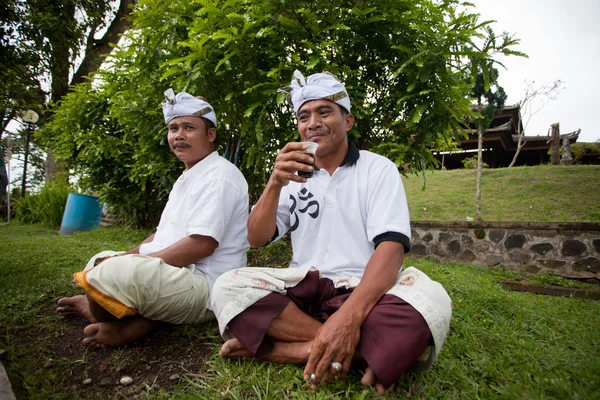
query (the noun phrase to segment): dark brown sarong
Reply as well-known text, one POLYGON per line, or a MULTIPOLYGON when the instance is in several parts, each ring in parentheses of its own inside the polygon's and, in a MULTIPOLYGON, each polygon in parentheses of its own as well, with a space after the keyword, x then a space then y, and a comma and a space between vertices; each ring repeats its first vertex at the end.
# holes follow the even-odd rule
MULTIPOLYGON (((431 333, 426 322, 419 312, 403 300, 393 295, 384 295, 369 313, 362 326, 360 339, 357 349, 383 385, 387 387, 396 381, 418 358, 425 350, 432 340, 431 333)), ((228 325, 235 337, 259 359, 273 351, 274 340, 266 335, 267 329, 272 320, 278 316, 291 300, 301 310, 318 321, 325 322, 332 314, 338 310, 351 294, 352 289, 335 288, 333 282, 326 278, 319 278, 319 271, 310 271, 304 279, 294 287, 287 290, 287 296, 277 293, 272 293, 258 301, 230 321, 228 325)))

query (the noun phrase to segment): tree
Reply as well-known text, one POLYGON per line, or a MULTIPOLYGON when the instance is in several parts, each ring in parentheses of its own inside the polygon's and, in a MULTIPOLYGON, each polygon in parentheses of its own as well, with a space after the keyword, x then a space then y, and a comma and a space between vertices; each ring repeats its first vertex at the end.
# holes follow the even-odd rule
MULTIPOLYGON (((3 84, 0 114, 2 121, 0 138, 9 121, 25 108, 32 108, 42 116, 40 123, 44 124, 44 111, 52 108, 67 94, 70 85, 81 83, 88 76, 96 71, 128 25, 127 17, 134 0, 121 0, 117 2, 109 0, 12 0, 0 7, 5 21, 2 28, 0 56, 4 66, 8 66, 1 74, 3 84)), ((50 175, 53 175, 54 163, 50 160, 50 175)))
MULTIPOLYGON (((482 221, 481 202, 481 193, 483 162, 482 151, 483 143, 484 127, 488 127, 493 119, 494 115, 498 109, 503 107, 507 96, 503 88, 498 83, 498 70, 493 66, 497 63, 492 57, 484 57, 483 59, 477 54, 472 60, 472 70, 476 71, 475 78, 475 82, 472 90, 472 94, 477 100, 477 111, 479 115, 477 120, 478 142, 476 197, 476 221, 482 221)), ((487 36, 482 47, 486 53, 495 51, 498 47, 496 43, 496 37, 492 29, 486 26, 487 36)), ((511 45, 505 37, 500 48, 511 45)))
POLYGON ((548 82, 538 87, 535 87, 535 82, 533 81, 527 83, 523 98, 519 103, 521 115, 524 115, 525 123, 519 122, 517 126, 517 132, 519 137, 516 152, 508 168, 514 166, 522 148, 527 142, 524 136, 526 128, 532 117, 536 114, 551 100, 555 100, 560 92, 564 88, 562 80, 556 80, 550 83, 548 82), (537 100, 541 100, 541 104, 534 108, 534 103, 537 100))
POLYGON ((252 198, 256 199, 269 175, 276 152, 285 142, 298 139, 292 112, 278 88, 288 84, 295 68, 306 74, 322 71, 334 72, 346 85, 351 95, 356 124, 350 135, 360 148, 375 150, 391 158, 404 171, 421 171, 437 163, 429 149, 448 143, 461 134, 464 121, 474 116, 470 106, 470 95, 473 84, 471 59, 487 59, 495 52, 518 54, 510 48, 518 42, 506 35, 506 46, 481 50, 473 45, 474 40, 485 35, 489 21, 483 22, 458 0, 305 1, 230 0, 176 1, 140 0, 132 14, 133 26, 126 34, 126 46, 120 46, 111 56, 110 67, 98 71, 96 85, 81 85, 64 99, 45 135, 47 143, 64 163, 85 175, 85 182, 98 191, 103 199, 125 214, 136 215, 137 223, 148 223, 152 218, 142 221, 139 216, 161 209, 169 190, 180 171, 167 147, 159 103, 168 87, 207 97, 216 108, 219 120, 217 144, 221 152, 240 143, 240 167, 249 182, 252 198))

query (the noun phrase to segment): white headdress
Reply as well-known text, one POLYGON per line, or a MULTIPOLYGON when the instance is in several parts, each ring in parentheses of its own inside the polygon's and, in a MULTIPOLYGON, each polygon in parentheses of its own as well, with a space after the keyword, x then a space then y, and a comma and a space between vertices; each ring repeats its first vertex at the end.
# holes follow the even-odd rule
POLYGON ((301 106, 307 101, 323 99, 332 101, 338 104, 350 113, 350 99, 344 85, 332 75, 328 73, 318 73, 311 75, 306 79, 298 70, 295 70, 292 78, 291 85, 280 89, 280 91, 286 92, 293 105, 295 114, 297 114, 301 106))
POLYGON ((216 115, 212 106, 207 102, 191 95, 185 92, 181 92, 175 95, 173 89, 170 88, 164 92, 166 98, 162 103, 163 111, 166 125, 174 118, 182 116, 196 116, 204 118, 212 122, 216 128, 217 122, 216 115))

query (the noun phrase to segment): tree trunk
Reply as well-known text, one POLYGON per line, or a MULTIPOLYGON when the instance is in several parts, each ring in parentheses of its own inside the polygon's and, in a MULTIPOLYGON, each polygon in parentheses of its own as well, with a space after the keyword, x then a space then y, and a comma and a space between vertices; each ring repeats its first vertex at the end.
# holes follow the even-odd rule
POLYGON ((483 165, 482 156, 483 134, 483 127, 480 122, 478 129, 478 157, 477 172, 476 195, 476 220, 480 222, 482 218, 481 211, 481 193, 482 173, 483 165))
POLYGON ((516 151, 514 156, 511 162, 508 167, 509 168, 513 167, 514 166, 519 155, 521 149, 527 142, 528 141, 522 142, 523 136, 523 132, 519 132, 519 138, 516 151))
POLYGON ((135 0, 121 0, 119 8, 114 18, 103 37, 97 40, 94 37, 95 31, 93 28, 87 39, 85 55, 83 60, 74 75, 70 83, 71 85, 75 85, 81 83, 93 73, 97 71, 106 58, 113 50, 113 44, 119 43, 120 35, 124 33, 130 24, 130 20, 126 18, 131 12, 131 7, 135 2, 135 0))
POLYGON ((552 165, 560 165, 560 142, 559 123, 555 123, 551 125, 552 130, 551 137, 551 161, 552 165))

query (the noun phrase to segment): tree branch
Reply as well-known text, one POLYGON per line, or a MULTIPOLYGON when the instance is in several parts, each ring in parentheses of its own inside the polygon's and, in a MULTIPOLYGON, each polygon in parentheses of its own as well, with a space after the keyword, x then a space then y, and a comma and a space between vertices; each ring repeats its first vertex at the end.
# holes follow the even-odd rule
POLYGON ((75 85, 81 83, 93 73, 97 71, 106 58, 113 50, 112 44, 118 43, 121 34, 125 32, 130 25, 130 21, 126 17, 131 13, 131 7, 135 2, 135 0, 121 0, 118 11, 106 32, 101 39, 94 39, 95 30, 93 28, 88 37, 86 48, 87 48, 84 58, 82 62, 71 80, 70 85, 75 85))

